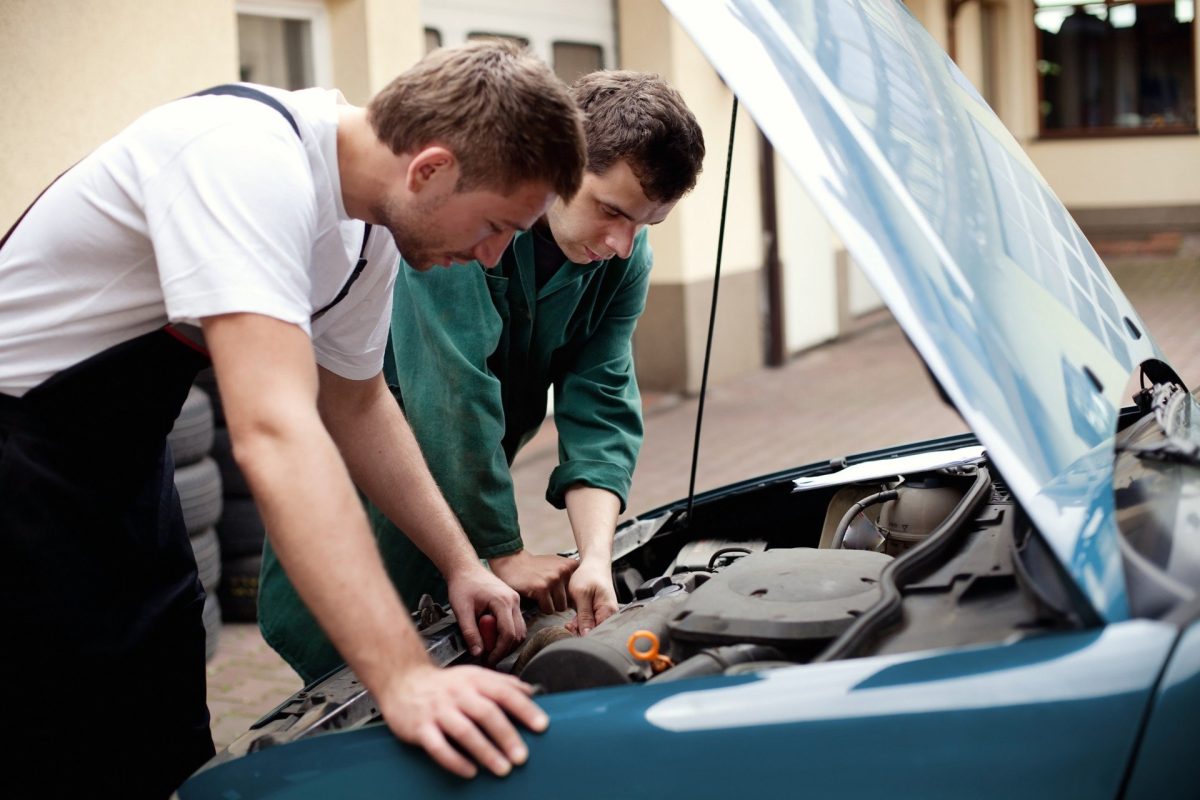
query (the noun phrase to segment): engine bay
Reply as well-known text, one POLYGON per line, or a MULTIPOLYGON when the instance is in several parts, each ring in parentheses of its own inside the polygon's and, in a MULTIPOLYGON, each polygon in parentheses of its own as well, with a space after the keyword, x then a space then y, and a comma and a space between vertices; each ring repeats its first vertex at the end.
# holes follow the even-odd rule
POLYGON ((1038 630, 1078 625, 1066 599, 1035 590, 1028 571, 1053 569, 1002 483, 994 479, 983 462, 805 492, 769 484, 723 499, 725 507, 697 508, 693 522, 678 513, 659 528, 650 541, 614 562, 614 576, 622 608, 585 637, 572 636, 564 627, 565 617, 538 615, 522 648, 499 665, 546 692, 744 672, 869 654, 1001 640, 1038 630), (737 516, 744 501, 752 501, 756 512, 737 516), (787 518, 774 517, 775 504, 789 507, 787 518))
MULTIPOLYGON (((621 609, 583 637, 567 628, 572 614, 546 614, 527 608, 527 640, 496 666, 549 693, 744 673, 869 655, 1005 641, 1046 631, 1084 627, 1096 622, 1081 616, 1071 583, 981 451, 976 458, 933 468, 887 474, 892 461, 879 461, 875 477, 831 478, 809 489, 798 486, 803 470, 737 485, 701 498, 692 509, 673 505, 621 527, 614 542, 613 577, 621 609)), ((211 763, 325 732, 357 727, 381 719, 373 700, 348 667, 342 667, 298 692, 258 722, 211 763)), ((432 660, 441 667, 471 661, 452 612, 426 599, 412 616, 432 660)))

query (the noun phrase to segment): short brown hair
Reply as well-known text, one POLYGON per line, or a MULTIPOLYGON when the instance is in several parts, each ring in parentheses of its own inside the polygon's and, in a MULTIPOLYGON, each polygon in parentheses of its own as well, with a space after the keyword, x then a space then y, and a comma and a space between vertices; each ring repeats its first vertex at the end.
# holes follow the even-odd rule
POLYGON ((599 71, 582 76, 571 86, 571 93, 586 116, 587 170, 600 176, 620 159, 626 159, 649 199, 659 202, 673 202, 692 189, 701 170, 705 151, 703 134, 695 118, 677 91, 656 74, 628 71, 599 71))
POLYGON ((437 143, 448 147, 459 161, 461 172, 458 190, 481 186, 506 192, 531 180, 549 185, 563 200, 570 200, 580 185, 586 157, 581 116, 566 87, 541 60, 507 41, 477 41, 458 47, 437 49, 395 79, 368 102, 368 118, 377 136, 397 155, 437 143))

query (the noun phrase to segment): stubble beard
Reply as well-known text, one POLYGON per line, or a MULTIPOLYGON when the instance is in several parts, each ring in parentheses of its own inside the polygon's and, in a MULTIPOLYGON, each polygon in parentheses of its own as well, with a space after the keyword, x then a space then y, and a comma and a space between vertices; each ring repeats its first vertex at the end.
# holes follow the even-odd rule
MULTIPOLYGON (((436 256, 419 222, 395 201, 388 201, 373 210, 373 214, 391 234, 401 256, 407 264, 419 271, 425 271, 433 267, 436 256)), ((429 219, 429 215, 424 215, 424 219, 429 219)))

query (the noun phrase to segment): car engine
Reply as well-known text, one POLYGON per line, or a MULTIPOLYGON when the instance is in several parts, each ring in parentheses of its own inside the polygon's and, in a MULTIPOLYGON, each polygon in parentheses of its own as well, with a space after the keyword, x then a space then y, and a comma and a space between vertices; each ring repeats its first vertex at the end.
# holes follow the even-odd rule
MULTIPOLYGON (((725 563, 708 568, 682 567, 679 572, 645 581, 636 590, 636 599, 584 637, 559 638, 532 655, 523 652, 525 663, 518 675, 550 692, 661 679, 715 673, 742 662, 807 660, 879 599, 879 576, 891 557, 874 551, 791 548, 752 551, 733 542, 703 541, 703 548, 715 552, 712 560, 725 563)), ((527 650, 539 643, 531 639, 527 650)))
MULTIPOLYGON (((677 505, 622 527, 614 543, 613 578, 621 608, 583 637, 568 629, 571 614, 526 613, 529 634, 523 644, 497 665, 548 693, 748 672, 876 654, 999 641, 1087 623, 1073 616, 1065 582, 1055 580, 1056 562, 1004 485, 992 476, 985 458, 940 468, 866 479, 828 480, 818 488, 800 489, 791 476, 746 483, 696 503, 694 511, 677 505)), ((373 699, 348 667, 342 667, 298 692, 258 722, 212 762, 334 730, 352 729, 381 719, 373 699)), ((413 615, 432 662, 445 666, 470 661, 453 613, 426 598, 413 615)))

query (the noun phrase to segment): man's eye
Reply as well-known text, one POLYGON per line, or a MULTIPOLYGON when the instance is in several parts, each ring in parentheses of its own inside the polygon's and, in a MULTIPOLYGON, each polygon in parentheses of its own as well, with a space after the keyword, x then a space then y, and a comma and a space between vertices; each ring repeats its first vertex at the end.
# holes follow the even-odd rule
POLYGON ((618 212, 614 209, 610 207, 601 205, 601 208, 604 214, 608 216, 613 217, 618 216, 618 212))

